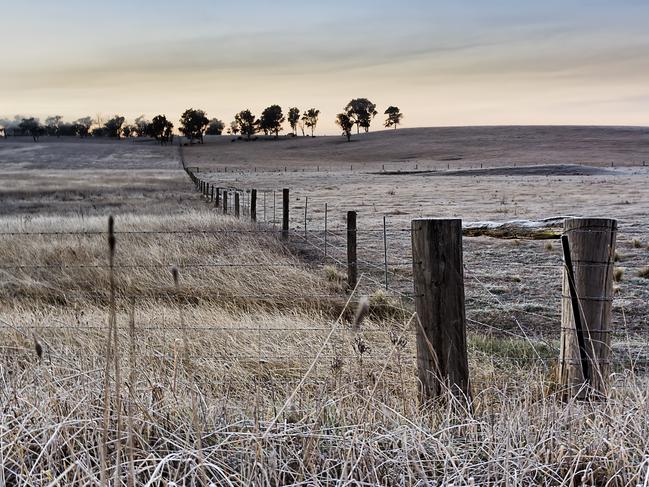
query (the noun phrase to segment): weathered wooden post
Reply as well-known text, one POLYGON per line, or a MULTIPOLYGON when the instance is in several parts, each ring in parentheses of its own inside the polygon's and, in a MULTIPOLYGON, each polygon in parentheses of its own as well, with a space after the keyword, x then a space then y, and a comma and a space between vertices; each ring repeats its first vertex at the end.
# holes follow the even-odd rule
POLYGON ((446 389, 459 396, 469 397, 470 390, 466 338, 465 302, 463 271, 462 224, 461 219, 414 219, 411 224, 415 302, 419 323, 417 330, 417 359, 418 375, 421 386, 421 400, 425 401, 442 395, 446 389))
POLYGON ((308 209, 308 196, 305 197, 304 217, 304 235, 305 241, 308 241, 307 225, 308 209))
POLYGON ((227 214, 228 210, 228 191, 226 188, 223 192, 223 214, 227 214))
POLYGON ((215 189, 213 185, 211 187, 210 202, 214 202, 214 189, 215 189))
POLYGON ((384 258, 384 270, 385 288, 387 291, 389 287, 388 284, 388 261, 387 238, 386 216, 384 214, 383 219, 383 236, 384 258))
POLYGON ((560 365, 560 382, 564 388, 566 397, 586 397, 591 391, 605 396, 607 390, 609 370, 613 288, 614 259, 617 228, 617 221, 613 219, 585 218, 571 218, 565 220, 563 241, 564 249, 564 263, 562 305, 560 365))
POLYGON ((289 233, 289 189, 284 187, 283 192, 283 213, 282 234, 282 238, 288 239, 289 233))
POLYGON ((218 187, 216 188, 215 199, 215 208, 218 208, 220 204, 220 188, 218 187))
POLYGON ((256 209, 257 193, 256 189, 252 189, 251 191, 250 200, 250 215, 251 221, 256 222, 257 217, 256 213, 256 209))
POLYGON ((236 190, 234 194, 235 198, 234 209, 236 219, 237 218, 239 218, 240 214, 240 194, 238 190, 236 190))
POLYGON ((326 264, 327 254, 327 239, 328 227, 327 229, 328 223, 328 206, 326 202, 325 201, 324 210, 324 261, 326 264))
POLYGON ((347 281, 349 289, 354 289, 357 283, 357 274, 358 270, 357 259, 357 213, 354 211, 347 211, 347 261, 348 265, 347 274, 347 281))

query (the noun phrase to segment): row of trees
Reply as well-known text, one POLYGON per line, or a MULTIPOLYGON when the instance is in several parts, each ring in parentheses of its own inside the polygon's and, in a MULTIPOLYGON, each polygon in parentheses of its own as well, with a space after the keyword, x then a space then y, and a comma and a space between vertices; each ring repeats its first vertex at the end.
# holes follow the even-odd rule
MULTIPOLYGON (((127 124, 124 116, 117 115, 105 121, 84 117, 70 123, 63 122, 61 116, 48 117, 42 125, 37 118, 23 118, 17 125, 18 130, 24 134, 32 136, 36 142, 41 135, 57 136, 102 137, 120 138, 125 137, 151 137, 163 144, 170 142, 173 137, 173 124, 163 115, 158 115, 149 121, 143 116, 136 118, 132 124, 127 124)), ((227 134, 240 134, 248 139, 260 132, 278 137, 284 123, 288 121, 293 135, 297 135, 298 127, 305 136, 305 130, 309 129, 313 137, 319 120, 320 112, 317 108, 310 108, 302 112, 296 107, 290 107, 286 118, 280 105, 272 105, 264 109, 259 119, 248 109, 243 110, 235 115, 227 130, 227 134)), ((352 99, 337 116, 336 121, 349 142, 354 125, 358 134, 361 128, 368 133, 372 121, 377 114, 376 105, 365 98, 352 99)), ((204 135, 221 135, 225 129, 225 124, 219 119, 209 119, 203 110, 190 108, 183 113, 180 119, 179 131, 192 141, 198 141, 202 144, 204 135)), ((384 113, 387 117, 383 126, 396 128, 401 122, 403 116, 398 107, 389 106, 384 113)))

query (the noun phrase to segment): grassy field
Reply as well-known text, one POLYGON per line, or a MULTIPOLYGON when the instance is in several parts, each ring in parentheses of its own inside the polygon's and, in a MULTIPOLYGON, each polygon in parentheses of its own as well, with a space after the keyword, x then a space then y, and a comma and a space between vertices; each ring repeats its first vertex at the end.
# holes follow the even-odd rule
MULTIPOLYGON (((243 142, 209 138, 204 146, 184 147, 184 158, 218 184, 274 190, 291 187, 294 236, 285 244, 274 237, 270 200, 260 227, 219 213, 196 193, 181 167, 178 147, 161 147, 145 143, 48 140, 38 143, 0 139, 0 307, 2 410, 0 485, 236 485, 640 485, 649 482, 649 415, 646 374, 647 282, 637 274, 647 262, 646 191, 649 169, 638 163, 647 147, 647 133, 640 130, 568 129, 491 129, 422 129, 416 132, 370 134, 349 145, 336 138, 243 142), (470 354, 473 394, 472 404, 451 398, 421 407, 417 392, 412 302, 400 296, 410 281, 407 240, 398 231, 414 216, 462 216, 467 220, 538 218, 560 214, 592 214, 620 218, 619 265, 626 270, 615 298, 615 384, 606 400, 561 402, 555 382, 561 271, 559 251, 545 242, 487 238, 465 239, 470 354), (322 228, 322 204, 328 201, 331 232, 339 231, 345 209, 358 209, 361 227, 377 230, 386 214, 390 226, 391 291, 382 290, 381 272, 366 267, 357 293, 346 294, 343 270, 332 258, 326 261, 299 235, 305 196, 309 196, 309 228, 322 228), (590 175, 385 175, 382 168, 429 170, 442 158, 456 157, 454 170, 503 166, 514 172, 522 165, 567 165, 578 152, 600 169, 613 157, 616 168, 590 175), (114 265, 111 271, 106 230, 108 214, 116 215, 114 265), (369 297, 369 316, 358 325, 353 318, 361 294, 369 297), (487 143, 489 156, 480 160, 479 148, 487 143)), ((364 260, 378 262, 383 249, 375 233, 360 239, 364 260)))

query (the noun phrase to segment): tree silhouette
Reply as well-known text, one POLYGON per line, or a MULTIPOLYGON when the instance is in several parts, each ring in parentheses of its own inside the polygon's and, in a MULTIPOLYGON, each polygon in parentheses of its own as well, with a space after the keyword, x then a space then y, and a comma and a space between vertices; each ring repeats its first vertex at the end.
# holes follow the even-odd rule
POLYGON ((62 120, 62 116, 56 115, 52 116, 46 118, 45 123, 45 127, 47 135, 60 137, 60 128, 62 120))
POLYGON ((231 133, 235 135, 239 133, 240 132, 240 128, 238 122, 235 120, 230 123, 230 129, 231 133))
POLYGON ((249 141, 250 137, 256 133, 257 133, 259 126, 259 122, 249 109, 247 109, 242 111, 235 115, 235 121, 239 128, 241 134, 246 136, 249 141))
POLYGON ((300 111, 299 109, 295 107, 290 107, 288 113, 288 121, 292 131, 294 135, 297 135, 297 130, 298 124, 300 120, 300 111))
POLYGON ((23 119, 18 126, 20 130, 29 135, 33 138, 34 142, 37 142, 40 136, 44 134, 46 130, 40 123, 37 118, 31 117, 32 118, 23 119))
POLYGON ((172 134, 173 124, 165 118, 167 117, 163 115, 156 115, 148 126, 148 135, 154 138, 163 145, 165 145, 170 141, 172 134))
POLYGON ((372 119, 377 115, 376 106, 372 102, 365 98, 360 98, 356 99, 352 99, 345 107, 345 111, 349 118, 353 121, 357 128, 357 134, 360 130, 360 126, 364 128, 365 132, 368 132, 372 119))
POLYGON ((180 119, 181 126, 179 127, 179 131, 189 139, 192 144, 194 140, 198 140, 203 144, 203 134, 210 121, 203 110, 201 110, 190 108, 183 113, 180 119))
POLYGON ((57 136, 73 136, 78 135, 78 131, 77 126, 75 123, 61 123, 58 128, 57 136))
POLYGON ((282 124, 285 120, 281 107, 278 105, 272 105, 264 109, 260 118, 259 126, 266 134, 270 133, 274 133, 276 138, 278 137, 279 133, 282 129, 282 124))
POLYGON ((73 125, 75 129, 76 134, 83 138, 87 137, 89 135, 91 126, 93 122, 91 117, 87 116, 79 119, 74 122, 73 125))
POLYGON ((121 135, 122 129, 125 119, 123 116, 116 115, 107 121, 104 125, 104 134, 109 137, 119 139, 121 135))
POLYGON ((138 137, 144 137, 148 136, 149 130, 149 126, 151 122, 146 119, 144 115, 141 115, 134 120, 133 133, 138 137))
POLYGON ((401 122, 403 115, 400 111, 398 107, 393 106, 389 106, 384 113, 387 117, 386 122, 385 120, 384 126, 387 128, 394 126, 395 130, 401 122))
POLYGON ((205 133, 207 135, 221 135, 225 127, 225 124, 220 120, 215 118, 210 121, 205 133))
POLYGON ((312 137, 314 136, 314 131, 317 124, 320 111, 314 108, 310 108, 304 113, 302 117, 302 122, 303 120, 305 126, 310 128, 312 137))
POLYGON ((350 142, 351 140, 351 131, 355 123, 353 119, 346 113, 339 113, 336 118, 336 123, 340 126, 343 131, 343 135, 347 136, 347 141, 350 142))

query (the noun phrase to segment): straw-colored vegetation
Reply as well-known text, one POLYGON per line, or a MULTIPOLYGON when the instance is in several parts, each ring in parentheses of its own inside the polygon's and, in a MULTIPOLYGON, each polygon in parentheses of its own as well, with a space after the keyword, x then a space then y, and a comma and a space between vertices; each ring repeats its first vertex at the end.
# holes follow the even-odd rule
MULTIPOLYGON (((645 483, 648 475, 649 421, 645 385, 633 373, 618 377, 619 385, 605 401, 563 403, 556 394, 551 359, 557 350, 518 341, 472 336, 470 342, 474 395, 472 405, 452 399, 423 407, 418 402, 414 363, 414 329, 408 312, 388 318, 370 312, 357 329, 346 319, 336 319, 342 306, 327 308, 317 301, 260 299, 270 291, 281 296, 335 294, 341 290, 341 280, 327 278, 320 269, 307 270, 272 236, 244 233, 249 227, 231 219, 199 212, 182 216, 182 228, 206 234, 116 234, 115 271, 117 337, 107 349, 110 291, 106 234, 82 236, 16 236, 3 240, 3 261, 32 267, 3 271, 2 329, 3 343, 3 480, 8 485, 74 484, 87 485, 115 478, 135 485, 166 480, 182 484, 250 485, 331 484, 345 480, 363 485, 504 484, 538 484, 633 485, 645 483), (199 271, 182 265, 236 259, 260 267, 199 271), (177 289, 169 272, 173 264, 180 269, 177 289), (277 266, 283 262, 292 265, 278 273, 277 266)), ((25 222, 3 219, 1 231, 102 231, 103 219, 41 218, 25 222)), ((172 231, 180 228, 179 218, 122 216, 116 219, 116 231, 172 231)), ((370 306, 399 306, 379 291, 368 300, 370 306)))
MULTIPOLYGON (((106 206, 111 188, 87 187, 78 180, 76 207, 60 204, 54 186, 51 199, 40 201, 35 193, 16 195, 11 207, 55 216, 7 217, 0 219, 0 360, 1 400, 0 485, 351 485, 597 485, 632 486, 649 484, 649 384, 642 368, 647 361, 631 345, 622 365, 617 354, 609 397, 588 401, 563 401, 556 380, 557 339, 497 333, 471 322, 468 344, 473 395, 470 401, 448 397, 423 406, 418 397, 415 357, 416 319, 411 308, 361 273, 359 286, 368 297, 347 293, 344 268, 307 263, 271 233, 251 233, 247 223, 219 215, 199 201, 180 171, 168 170, 175 192, 173 198, 146 194, 120 176, 119 192, 129 204, 117 207, 114 266, 111 280, 106 216, 106 206)), ((490 300, 506 301, 506 296, 472 266, 492 274, 501 287, 523 297, 509 308, 485 309, 485 301, 468 301, 470 315, 511 322, 515 309, 546 320, 544 303, 525 299, 531 276, 484 259, 467 267, 467 283, 479 279, 490 300)), ((536 256, 545 253, 539 243, 518 241, 510 245, 493 243, 504 251, 536 256)), ((630 266, 624 290, 635 284, 636 269, 630 266)), ((16 182, 22 189, 30 186, 28 178, 16 182)))

